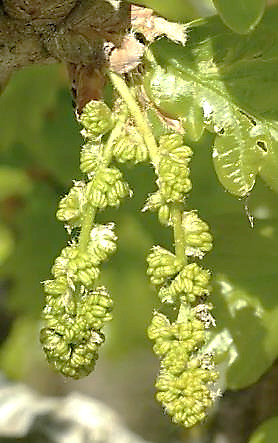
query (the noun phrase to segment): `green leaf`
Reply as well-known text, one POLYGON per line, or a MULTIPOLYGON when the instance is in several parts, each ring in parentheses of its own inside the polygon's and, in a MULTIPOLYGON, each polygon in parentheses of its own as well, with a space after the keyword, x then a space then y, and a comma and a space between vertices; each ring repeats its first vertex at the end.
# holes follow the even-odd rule
POLYGON ((39 164, 52 175, 60 183, 67 186, 71 185, 72 179, 77 179, 80 173, 78 165, 79 165, 80 147, 82 143, 82 139, 80 133, 80 128, 76 120, 72 107, 70 95, 68 89, 62 88, 56 91, 56 98, 54 103, 49 107, 48 112, 43 121, 41 127, 37 140, 37 144, 34 150, 34 157, 39 164))
POLYGON ((13 251, 14 249, 15 244, 13 235, 11 231, 6 225, 2 224, 0 224, 0 267, 7 260, 13 251))
POLYGON ((10 197, 17 196, 25 196, 31 191, 32 187, 32 182, 30 178, 25 171, 21 169, 2 165, 4 166, 0 166, 0 201, 10 197))
POLYGON ((41 127, 48 109, 55 100, 56 91, 64 81, 61 75, 59 75, 59 67, 52 64, 52 66, 29 67, 15 73, 0 98, 0 131, 1 135, 0 144, 0 150, 7 149, 10 145, 21 142, 35 147, 37 134, 41 127))
POLYGON ((18 210, 17 217, 14 221, 14 226, 16 233, 14 252, 4 264, 1 268, 1 276, 12 282, 9 292, 7 303, 10 310, 35 317, 39 316, 43 302, 43 292, 41 282, 50 277, 50 269, 53 263, 53 258, 58 255, 66 236, 62 224, 58 222, 55 216, 57 205, 57 195, 46 183, 38 181, 29 196, 21 210, 18 210))
POLYGON ((278 321, 277 317, 278 259, 278 196, 265 186, 262 180, 258 180, 251 195, 243 201, 235 199, 221 187, 217 185, 217 181, 210 164, 210 154, 206 147, 213 135, 208 133, 193 149, 192 170, 191 176, 193 185, 190 201, 190 207, 198 207, 198 212, 211 226, 214 239, 214 250, 204 258, 205 264, 218 279, 212 294, 212 300, 215 307, 213 311, 216 321, 214 345, 221 357, 225 370, 227 388, 236 389, 243 388, 257 381, 269 368, 278 356, 278 321))
POLYGON ((229 27, 235 32, 240 34, 244 34, 249 32, 253 30, 255 26, 259 23, 263 15, 265 7, 265 0, 232 0, 234 1, 226 0, 213 0, 214 5, 225 24, 229 27))
POLYGON ((248 441, 250 443, 273 443, 278 441, 278 417, 276 416, 265 421, 257 428, 248 441))
POLYGON ((215 308, 214 312, 217 322, 217 331, 210 345, 210 349, 215 349, 216 355, 224 353, 223 357, 226 359, 228 354, 228 366, 226 370, 226 389, 241 389, 257 381, 261 376, 272 364, 278 355, 278 308, 267 309, 259 297, 239 287, 234 286, 229 280, 223 276, 218 276, 218 289, 214 298, 215 308), (219 343, 221 343, 221 347, 219 350, 219 343))
POLYGON ((10 333, 8 337, 2 345, 0 351, 0 364, 1 370, 3 370, 6 376, 12 379, 22 379, 26 378, 30 380, 30 373, 40 361, 41 357, 41 350, 37 339, 38 329, 38 320, 30 317, 19 316, 14 322, 10 333))
POLYGON ((219 180, 228 191, 237 196, 242 197, 248 194, 254 186, 256 175, 260 174, 272 189, 278 190, 277 178, 278 174, 278 114, 277 110, 278 92, 278 31, 277 27, 278 15, 278 8, 271 8, 266 14, 264 19, 252 34, 242 36, 235 34, 225 27, 218 16, 191 23, 188 42, 185 48, 163 38, 151 45, 146 61, 147 68, 144 78, 145 91, 155 106, 162 113, 171 118, 181 119, 187 136, 196 141, 202 134, 202 125, 216 134, 213 150, 214 165, 219 180), (192 115, 198 131, 194 131, 192 115))

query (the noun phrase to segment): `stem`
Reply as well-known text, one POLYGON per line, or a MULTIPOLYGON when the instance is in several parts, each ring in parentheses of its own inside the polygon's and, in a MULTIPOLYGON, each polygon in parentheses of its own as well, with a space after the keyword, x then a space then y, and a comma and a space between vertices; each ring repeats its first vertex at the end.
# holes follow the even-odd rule
POLYGON ((189 304, 182 302, 180 305, 179 311, 177 317, 177 322, 182 323, 186 323, 189 317, 189 314, 191 310, 191 308, 189 304))
MULTIPOLYGON (((140 108, 132 94, 130 92, 124 80, 119 75, 109 71, 110 78, 113 84, 127 105, 131 114, 132 115, 149 151, 150 158, 155 167, 157 175, 159 176, 158 169, 160 158, 160 153, 151 129, 140 109, 140 108)), ((182 224, 182 210, 178 204, 172 206, 171 215, 173 222, 174 233, 175 251, 177 259, 181 264, 186 264, 186 258, 184 250, 184 236, 182 224)))
POLYGON ((85 208, 84 211, 85 215, 83 221, 80 234, 79 237, 79 249, 81 253, 85 252, 89 241, 92 228, 94 222, 94 218, 96 213, 96 208, 94 207, 89 203, 87 203, 85 208))
POLYGON ((128 107, 130 112, 134 119, 138 128, 144 139, 146 145, 148 149, 151 160, 156 170, 158 169, 159 159, 160 159, 159 150, 152 132, 134 97, 130 92, 124 80, 117 74, 113 72, 109 71, 108 74, 114 86, 118 91, 120 95, 126 103, 128 107))
POLYGON ((175 253, 178 261, 183 264, 186 264, 186 257, 184 249, 184 234, 182 224, 182 211, 177 204, 176 204, 172 206, 171 211, 171 217, 173 224, 174 235, 175 249, 175 253))
POLYGON ((112 159, 113 153, 113 144, 116 139, 120 136, 123 126, 126 120, 127 114, 127 109, 123 109, 118 114, 118 118, 117 122, 110 135, 108 139, 104 150, 103 163, 104 166, 108 166, 112 159))
MULTIPOLYGON (((88 243, 90 238, 90 234, 93 226, 97 208, 94 207, 88 202, 84 210, 85 215, 82 224, 81 231, 79 237, 79 249, 81 253, 86 251, 88 243)), ((103 165, 108 166, 111 161, 113 153, 113 146, 114 140, 118 138, 122 130, 123 125, 126 119, 127 110, 120 113, 118 120, 109 137, 105 146, 103 154, 103 165)))

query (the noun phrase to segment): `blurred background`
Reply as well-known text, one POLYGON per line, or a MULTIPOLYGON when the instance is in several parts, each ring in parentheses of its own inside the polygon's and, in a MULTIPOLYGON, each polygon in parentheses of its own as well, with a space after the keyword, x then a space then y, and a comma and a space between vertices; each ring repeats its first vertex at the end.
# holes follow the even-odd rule
MULTIPOLYGON (((154 381, 159 365, 146 334, 146 330, 157 302, 155 292, 150 286, 146 274, 146 256, 152 245, 159 244, 170 248, 172 244, 171 232, 159 225, 155 215, 141 212, 148 194, 155 190, 155 179, 152 169, 145 164, 133 168, 121 167, 134 192, 134 197, 122 205, 119 210, 108 210, 98 215, 98 222, 115 222, 118 241, 118 252, 101 270, 103 283, 108 287, 115 300, 114 319, 106 330, 106 340, 94 373, 80 381, 67 380, 52 371, 45 361, 39 344, 40 314, 43 304, 43 294, 41 282, 49 278, 53 261, 68 240, 65 230, 55 217, 58 200, 70 189, 73 179, 79 179, 79 154, 82 143, 74 113, 65 70, 62 66, 29 67, 14 74, 0 99, 0 358, 3 387, 14 387, 13 383, 20 383, 21 389, 32 389, 43 397, 48 396, 63 397, 73 393, 83 394, 112 408, 119 416, 126 427, 146 441, 157 443, 187 442, 192 443, 243 443, 258 424, 266 418, 278 413, 278 388, 276 359, 278 351, 278 309, 276 298, 278 283, 277 269, 278 259, 278 213, 277 196, 258 179, 254 191, 248 199, 241 201, 226 193, 217 180, 211 158, 212 135, 207 132, 198 144, 193 144, 191 208, 198 208, 200 216, 209 222, 215 239, 215 247, 204 263, 215 274, 213 301, 218 334, 228 334, 233 345, 228 367, 223 366, 223 386, 227 389, 206 424, 189 432, 172 424, 154 399, 154 381), (254 216, 254 228, 249 222, 254 216)), ((215 13, 211 2, 206 0, 192 1, 179 0, 146 2, 137 2, 157 9, 170 20, 187 21, 200 16, 215 13)), ((61 441, 65 442, 106 441, 74 437, 68 441, 59 427, 60 437, 33 436, 29 441, 61 441)), ((0 441, 20 441, 24 437, 4 435, 0 425, 0 441)), ((137 442, 137 437, 133 433, 129 442, 137 442)), ((5 396, 0 395, 0 406, 5 403, 5 396)), ((17 391, 11 391, 14 399, 17 391)))

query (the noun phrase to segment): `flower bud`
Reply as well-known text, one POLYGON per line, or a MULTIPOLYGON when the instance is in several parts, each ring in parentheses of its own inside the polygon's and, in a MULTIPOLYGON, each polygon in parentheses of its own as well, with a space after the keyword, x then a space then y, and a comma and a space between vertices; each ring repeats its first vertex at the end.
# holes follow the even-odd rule
POLYGON ((114 124, 111 111, 105 103, 101 101, 93 100, 86 104, 80 117, 80 122, 84 127, 86 131, 84 135, 90 138, 97 138, 101 136, 113 128, 114 124))

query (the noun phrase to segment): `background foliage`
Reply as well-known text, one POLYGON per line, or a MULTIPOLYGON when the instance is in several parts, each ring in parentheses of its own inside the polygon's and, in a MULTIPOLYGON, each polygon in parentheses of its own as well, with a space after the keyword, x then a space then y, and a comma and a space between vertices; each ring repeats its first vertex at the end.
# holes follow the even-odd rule
MULTIPOLYGON (((238 2, 233 2, 234 11, 227 10, 228 1, 214 1, 224 22, 234 31, 229 30, 219 19, 213 19, 190 32, 189 46, 183 49, 162 39, 153 45, 153 52, 162 67, 171 71, 181 83, 181 94, 173 110, 189 109, 188 98, 182 94, 190 86, 197 107, 205 95, 214 111, 214 120, 205 125, 206 130, 197 141, 189 141, 194 151, 192 166, 193 189, 190 202, 210 224, 215 238, 215 248, 205 261, 215 275, 213 302, 217 326, 210 347, 218 350, 223 389, 241 390, 258 381, 278 357, 278 308, 276 297, 278 282, 278 214, 277 195, 269 187, 277 191, 277 105, 278 97, 277 60, 277 8, 268 15, 253 33, 245 35, 261 18, 264 7, 261 1, 246 1, 247 18, 241 22, 234 14, 238 2), (235 165, 240 155, 240 172, 247 183, 245 191, 252 189, 258 171, 264 180, 258 177, 250 196, 240 192, 223 171, 226 159, 225 155, 233 142, 236 147, 229 162, 235 165), (255 160, 250 160, 252 123, 240 110, 251 114, 267 146, 267 158, 260 150, 255 160), (232 132, 226 139, 213 133, 224 108, 229 105, 225 118, 231 121, 232 132), (207 76, 208 62, 212 59, 216 62, 218 76, 207 76), (212 150, 222 149, 220 163, 212 159, 212 150), (199 84, 190 77, 191 72, 199 75, 199 84), (225 191, 224 187, 243 199, 236 197, 225 191), (242 130, 240 139, 237 133, 239 126, 242 130)), ((0 100, 0 207, 1 211, 0 234, 2 345, 0 351, 0 366, 8 377, 23 379, 48 393, 54 380, 59 392, 72 388, 48 370, 38 344, 38 333, 43 296, 40 282, 48 278, 52 261, 67 240, 63 227, 55 218, 57 202, 78 176, 79 149, 82 142, 74 116, 65 73, 61 66, 27 68, 14 74, 0 100)), ((155 189, 153 172, 146 165, 124 170, 135 192, 134 198, 124 204, 120 211, 106 210, 99 221, 116 221, 119 243, 118 254, 105 266, 104 278, 115 299, 114 319, 109 330, 101 370, 106 374, 124 360, 133 368, 134 379, 141 373, 136 366, 143 365, 147 374, 145 403, 156 369, 151 356, 151 347, 145 332, 156 300, 147 280, 145 258, 150 247, 157 243, 172 245, 168 232, 158 225, 154 216, 140 212, 147 195, 155 189)), ((172 20, 186 21, 213 10, 212 3, 177 0, 169 6, 168 2, 148 0, 142 2, 172 20)), ((272 442, 271 432, 277 432, 277 418, 252 436, 250 443, 272 442)), ((163 416, 159 422, 161 434, 153 430, 140 430, 158 441, 170 441, 172 429, 163 416)), ((147 73, 146 87, 153 99, 157 97, 147 73)), ((153 403, 150 407, 156 418, 160 412, 153 403)), ((179 440, 189 441, 190 436, 179 433, 179 440)), ((115 372, 114 383, 121 385, 121 377, 115 372)), ((113 391, 112 382, 107 381, 106 391, 113 391)), ((94 385, 94 373, 86 382, 94 385)), ((132 425, 140 427, 134 418, 129 418, 132 425)), ((101 377, 97 370, 95 378, 101 377)), ((119 404, 125 400, 117 399, 119 404)))

